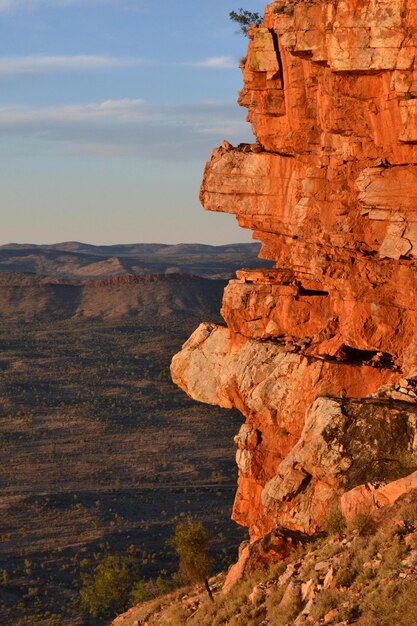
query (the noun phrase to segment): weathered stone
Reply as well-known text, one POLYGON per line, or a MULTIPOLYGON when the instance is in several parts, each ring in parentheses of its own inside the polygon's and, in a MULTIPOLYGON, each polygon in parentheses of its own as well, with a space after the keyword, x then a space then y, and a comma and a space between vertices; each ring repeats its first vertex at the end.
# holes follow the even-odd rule
MULTIPOLYGON (((244 548, 240 554, 238 562, 230 568, 223 589, 226 594, 234 584, 243 578, 250 575, 256 571, 268 568, 270 564, 282 561, 289 557, 295 547, 302 544, 309 538, 302 533, 277 527, 261 539, 253 542, 244 548)), ((292 574, 290 569, 288 572, 289 578, 292 574)))
POLYGON ((329 612, 325 614, 324 619, 325 623, 334 623, 338 617, 339 615, 339 610, 335 608, 335 609, 330 610, 329 612))
POLYGON ((256 606, 263 602, 266 596, 266 589, 265 585, 261 584, 257 584, 253 589, 251 593, 249 594, 248 599, 250 602, 256 606))
POLYGON ((358 513, 372 513, 385 506, 395 503, 403 495, 413 490, 417 489, 417 471, 402 478, 381 486, 369 484, 361 485, 343 494, 341 498, 341 509, 343 514, 347 520, 353 519, 358 513))
MULTIPOLYGON (((229 149, 228 145, 214 150, 205 170, 200 199, 206 209, 235 214, 241 227, 251 229, 262 244, 261 257, 275 261, 274 269, 239 271, 225 290, 222 313, 228 327, 202 324, 171 363, 173 378, 193 399, 239 409, 247 421, 236 438, 239 479, 233 514, 235 521, 248 526, 253 543, 279 524, 311 533, 317 530, 330 509, 342 499, 342 508, 348 518, 361 511, 387 505, 415 486, 414 474, 406 478, 407 466, 399 469, 398 462, 417 448, 416 422, 417 318, 417 10, 416 0, 367 0, 312 0, 289 3, 277 0, 266 7, 264 24, 250 29, 248 55, 242 65, 244 85, 238 102, 247 108, 257 144, 229 149)), ((239 560, 241 576, 246 566, 239 560)))
POLYGON ((324 579, 323 584, 324 589, 328 589, 333 587, 335 586, 334 573, 333 567, 330 567, 324 579))
POLYGON ((316 584, 314 580, 315 579, 309 579, 309 580, 301 585, 301 594, 303 602, 307 602, 309 600, 314 597, 316 584))

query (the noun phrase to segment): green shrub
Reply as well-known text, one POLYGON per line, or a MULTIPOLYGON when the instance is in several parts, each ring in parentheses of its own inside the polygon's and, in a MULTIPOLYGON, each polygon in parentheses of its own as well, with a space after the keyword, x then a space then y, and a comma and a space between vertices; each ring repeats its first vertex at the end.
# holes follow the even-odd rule
POLYGON ((350 564, 345 565, 347 566, 341 567, 336 576, 336 587, 345 587, 349 588, 353 583, 357 577, 359 573, 357 569, 350 564))
POLYGON ((368 536, 374 534, 376 531, 376 526, 374 521, 372 517, 369 513, 357 513, 353 519, 350 524, 350 529, 358 531, 360 536, 368 536))
POLYGON ((80 592, 82 609, 94 618, 112 616, 128 608, 130 593, 133 585, 138 579, 138 571, 133 557, 129 556, 125 557, 119 556, 106 556, 102 560, 95 568, 92 574, 84 574, 82 578, 82 587, 80 592))
POLYGON ((139 580, 133 587, 130 592, 129 600, 132 605, 135 605, 141 603, 150 599, 153 597, 147 590, 145 585, 146 585, 145 581, 139 580))
POLYGON ((413 503, 408 505, 402 510, 401 517, 404 522, 407 522, 412 524, 415 525, 417 524, 417 504, 413 503))
POLYGON ((330 535, 336 535, 341 536, 345 533, 346 529, 346 522, 340 508, 334 508, 328 515, 325 520, 323 527, 326 532, 330 535))
POLYGON ((383 558, 382 562, 381 567, 382 572, 387 575, 394 575, 400 571, 402 567, 402 561, 405 557, 407 552, 406 546, 402 543, 399 537, 395 537, 390 547, 386 549, 383 553, 383 558))
POLYGON ((0 573, 0 586, 2 586, 4 587, 8 585, 10 581, 10 579, 8 571, 5 569, 3 569, 0 573))
POLYGON ((313 607, 311 611, 311 615, 314 619, 319 620, 323 618, 329 611, 340 606, 343 597, 341 593, 335 590, 325 589, 318 594, 315 599, 313 607))

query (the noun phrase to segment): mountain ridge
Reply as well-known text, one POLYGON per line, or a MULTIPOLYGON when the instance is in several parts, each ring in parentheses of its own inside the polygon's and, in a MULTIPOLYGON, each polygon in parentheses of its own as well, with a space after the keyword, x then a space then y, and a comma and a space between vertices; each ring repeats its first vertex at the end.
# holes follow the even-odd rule
POLYGON ((212 279, 186 274, 153 274, 109 276, 94 280, 61 280, 56 277, 39 276, 33 273, 0 272, 0 319, 11 321, 73 320, 83 318, 107 320, 126 317, 147 320, 151 317, 184 316, 205 311, 217 315, 226 281, 221 279, 212 279))
POLYGON ((208 278, 230 278, 238 267, 245 265, 259 267, 266 264, 258 258, 260 247, 258 243, 228 244, 220 246, 213 246, 206 244, 118 244, 107 246, 98 246, 76 242, 64 242, 56 244, 7 244, 0 246, 0 272, 7 271, 22 273, 32 272, 38 275, 51 276, 69 279, 81 278, 90 280, 112 276, 131 274, 189 273, 208 278))

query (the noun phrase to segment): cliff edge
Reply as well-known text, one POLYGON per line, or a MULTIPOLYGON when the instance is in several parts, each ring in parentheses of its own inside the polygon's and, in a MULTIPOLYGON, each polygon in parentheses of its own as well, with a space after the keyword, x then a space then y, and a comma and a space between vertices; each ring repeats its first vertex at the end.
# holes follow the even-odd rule
POLYGON ((417 157, 417 0, 278 0, 266 6, 263 24, 250 28, 248 53, 242 64, 244 83, 238 103, 246 107, 257 143, 233 148, 227 141, 214 150, 206 166, 201 192, 202 205, 208 210, 234 213, 242 227, 251 229, 262 245, 260 257, 275 261, 274 269, 242 269, 225 289, 222 311, 226 326, 203 323, 172 360, 172 379, 195 400, 239 409, 246 420, 236 438, 239 478, 232 518, 248 527, 253 544, 278 527, 313 535, 321 526, 330 510, 340 507, 346 518, 390 504, 417 487, 417 157))

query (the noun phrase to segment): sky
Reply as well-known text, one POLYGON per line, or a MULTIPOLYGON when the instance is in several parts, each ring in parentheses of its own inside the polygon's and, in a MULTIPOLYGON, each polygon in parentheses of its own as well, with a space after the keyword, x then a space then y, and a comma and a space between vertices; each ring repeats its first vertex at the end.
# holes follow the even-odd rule
MULTIPOLYGON (((247 40, 236 33, 237 26, 228 19, 229 12, 242 6, 237 0, 0 0, 0 243, 50 243, 73 240, 101 244, 144 242, 198 242, 218 245, 251 240, 250 232, 239 228, 234 216, 204 212, 197 200, 203 168, 212 148, 225 138, 234 143, 253 140, 249 125, 245 121, 246 112, 235 103, 243 79, 237 64, 246 51, 247 40)), ((252 0, 243 8, 262 13, 265 2, 252 0)))

